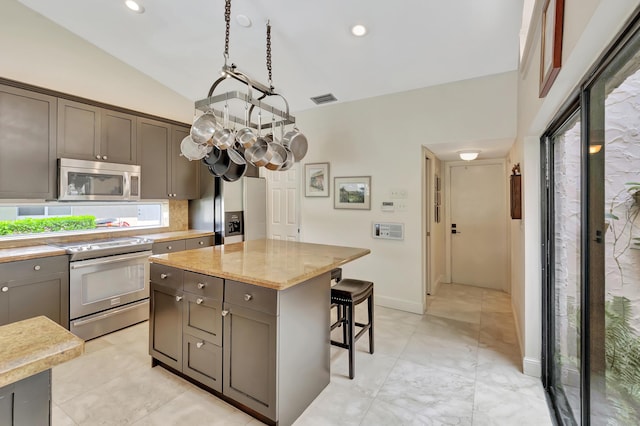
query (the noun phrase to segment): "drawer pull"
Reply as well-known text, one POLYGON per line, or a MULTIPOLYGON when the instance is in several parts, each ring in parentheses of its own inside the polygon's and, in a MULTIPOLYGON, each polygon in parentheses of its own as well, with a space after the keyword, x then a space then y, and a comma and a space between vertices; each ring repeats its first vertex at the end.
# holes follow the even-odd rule
POLYGON ((199 244, 200 245, 204 245, 204 241, 199 241, 198 245, 199 244))
POLYGON ((250 294, 245 294, 244 296, 244 300, 248 302, 249 301, 253 299, 253 296, 250 294))
POLYGON ((197 304, 199 305, 203 303, 204 299, 200 298, 197 298, 196 303, 197 304))
POLYGON ((172 246, 168 245, 170 246, 167 246, 167 248, 168 250, 172 250, 172 246))
POLYGON ((103 155, 102 158, 103 160, 107 160, 109 158, 105 155, 103 155))
POLYGON ((222 316, 224 317, 228 315, 229 313, 229 311, 227 310, 223 310, 221 313, 222 316))
POLYGON ((176 296, 175 299, 178 303, 179 302, 183 299, 183 296, 176 296))
POLYGON ((161 279, 166 279, 168 276, 168 274, 162 273, 160 276, 161 279))
POLYGON ((3 286, 5 287, 2 287, 1 291, 4 292, 8 292, 9 289, 8 286, 3 286))
POLYGON ((41 268, 41 266, 39 265, 35 265, 34 268, 35 271, 39 271, 41 268))
POLYGON ((204 342, 197 342, 196 345, 197 348, 199 349, 203 347, 204 346, 204 342))
POLYGON ((197 286, 198 289, 204 289, 206 285, 205 283, 198 283, 197 286))

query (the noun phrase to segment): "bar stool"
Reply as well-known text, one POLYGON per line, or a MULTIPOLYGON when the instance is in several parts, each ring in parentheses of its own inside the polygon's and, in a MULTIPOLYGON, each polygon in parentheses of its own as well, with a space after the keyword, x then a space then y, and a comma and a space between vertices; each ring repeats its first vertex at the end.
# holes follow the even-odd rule
POLYGON ((368 331, 369 337, 369 353, 374 354, 373 319, 374 314, 373 295, 373 282, 354 279, 339 279, 338 283, 331 288, 331 301, 332 307, 336 306, 338 310, 338 316, 336 321, 331 326, 331 331, 337 327, 343 326, 343 342, 331 340, 332 345, 348 349, 349 353, 349 375, 350 379, 354 379, 354 374, 355 344, 362 335, 368 331), (362 323, 355 321, 354 307, 366 300, 368 303, 368 323, 362 323), (357 334, 355 334, 355 327, 361 327, 357 334))

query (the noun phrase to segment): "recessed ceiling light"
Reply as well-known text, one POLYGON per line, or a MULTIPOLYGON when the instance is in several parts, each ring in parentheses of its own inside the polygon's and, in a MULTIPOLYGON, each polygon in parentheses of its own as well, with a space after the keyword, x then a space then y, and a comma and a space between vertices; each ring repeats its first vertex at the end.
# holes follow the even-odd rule
POLYGON ((125 3, 128 8, 133 11, 137 13, 144 13, 145 10, 144 7, 134 0, 126 0, 125 3))
POLYGON ((367 29, 364 25, 358 24, 352 27, 351 31, 354 36, 361 37, 367 34, 367 29))
POLYGON ((249 27, 252 25, 252 21, 251 20, 248 16, 241 14, 240 14, 236 16, 236 21, 240 26, 248 28, 249 27))

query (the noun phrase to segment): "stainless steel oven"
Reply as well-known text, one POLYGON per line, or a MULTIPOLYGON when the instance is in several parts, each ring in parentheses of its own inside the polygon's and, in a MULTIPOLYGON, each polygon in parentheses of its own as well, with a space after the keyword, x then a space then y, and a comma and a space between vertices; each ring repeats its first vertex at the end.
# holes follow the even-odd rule
POLYGON ((152 253, 150 240, 135 238, 124 238, 111 240, 69 245, 64 247, 70 255, 70 304, 70 331, 84 339, 91 339, 148 319, 149 313, 149 265, 148 258, 152 253))

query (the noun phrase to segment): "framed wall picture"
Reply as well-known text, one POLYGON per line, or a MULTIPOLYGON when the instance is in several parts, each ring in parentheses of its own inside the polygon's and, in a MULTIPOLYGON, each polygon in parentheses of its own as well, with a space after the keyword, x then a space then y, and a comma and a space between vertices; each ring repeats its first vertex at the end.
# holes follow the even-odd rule
POLYGON ((329 163, 309 163, 305 165, 305 197, 329 197, 330 178, 329 175, 329 163))
POLYGON ((563 28, 564 0, 545 0, 542 13, 541 32, 541 48, 539 98, 546 97, 560 70, 562 59, 563 28))
POLYGON ((338 177, 334 178, 334 209, 351 209, 370 210, 371 206, 370 192, 371 192, 371 176, 362 176, 358 177, 338 177))

